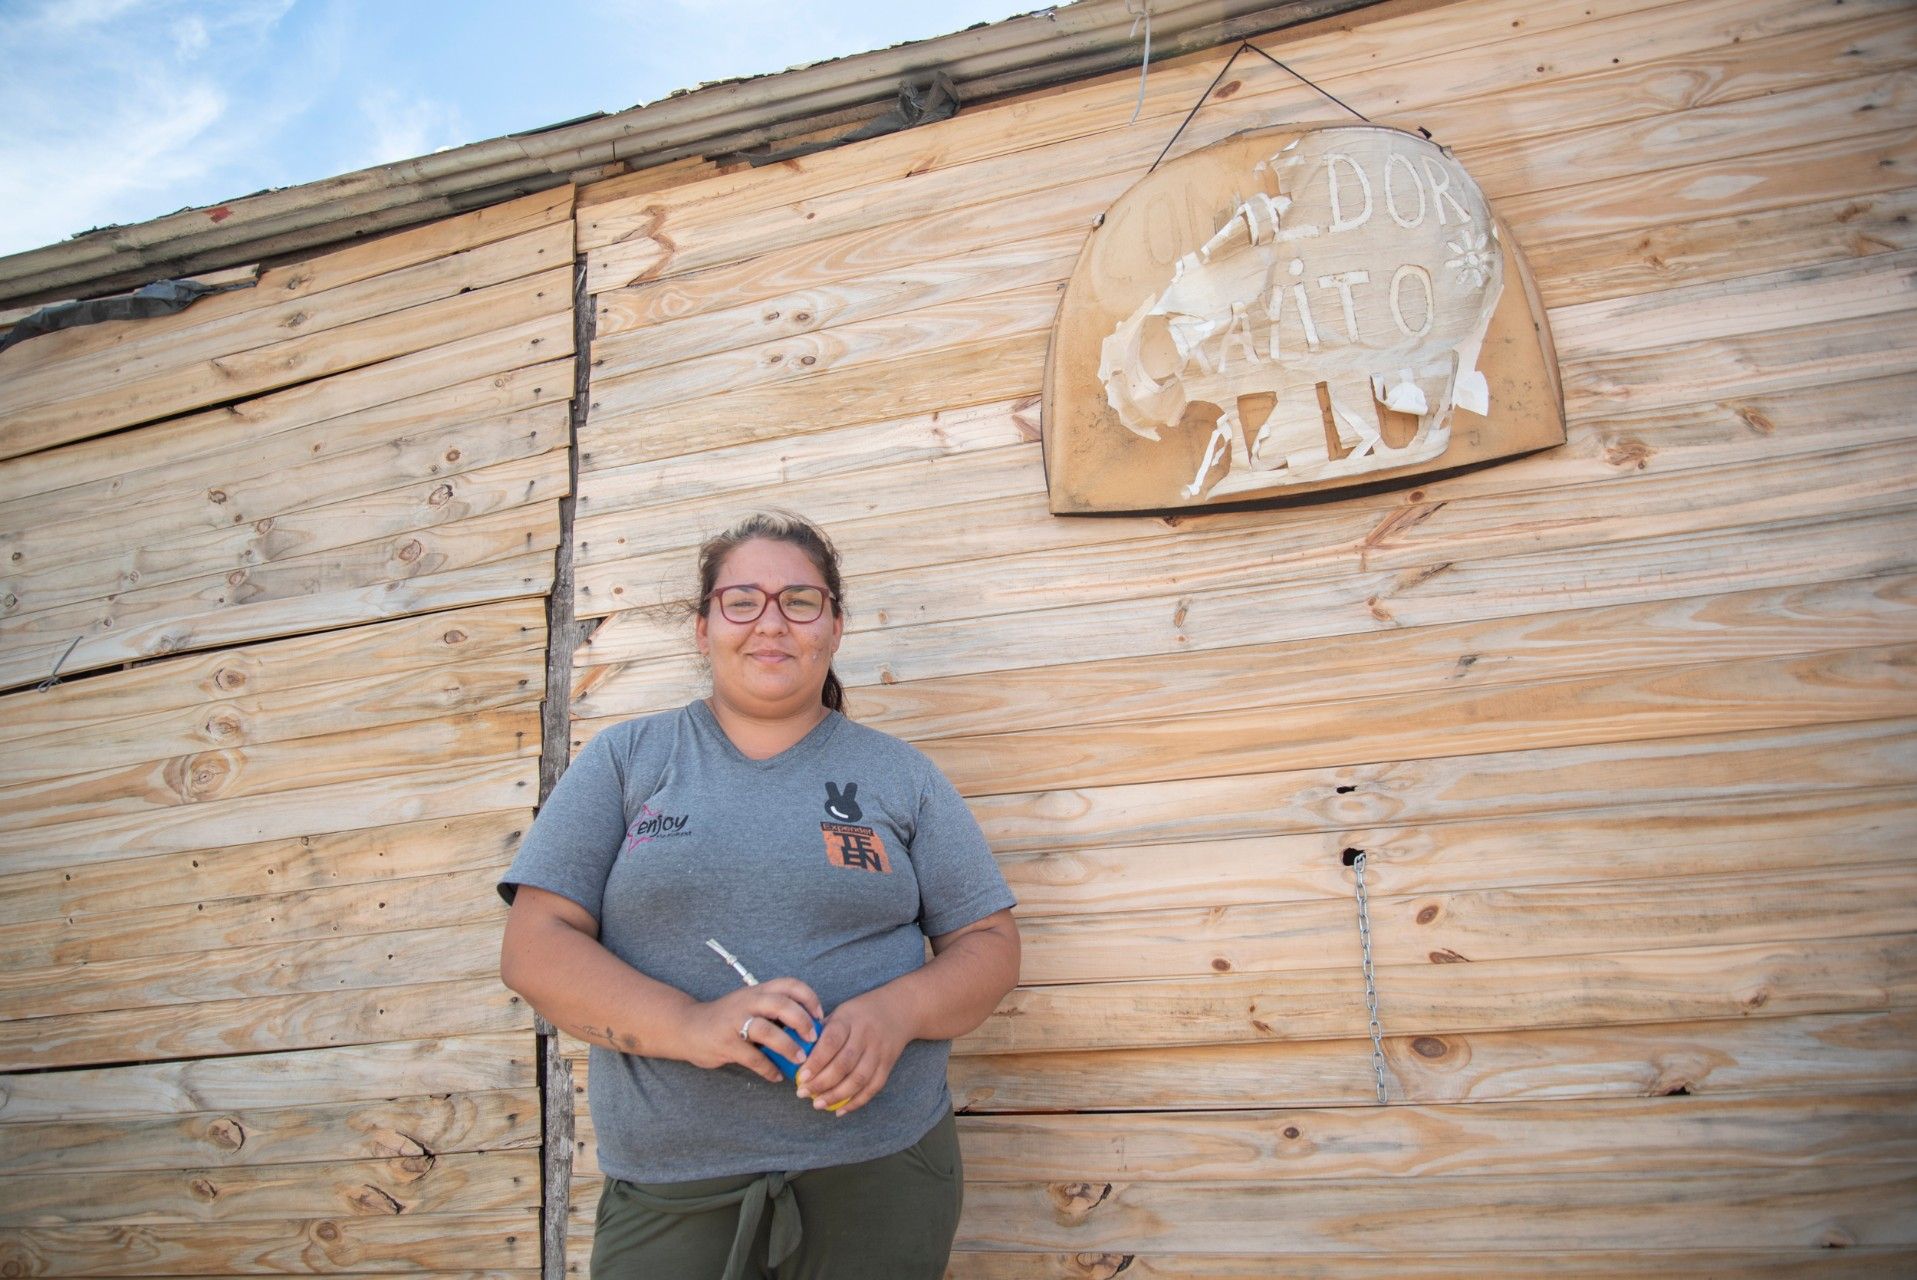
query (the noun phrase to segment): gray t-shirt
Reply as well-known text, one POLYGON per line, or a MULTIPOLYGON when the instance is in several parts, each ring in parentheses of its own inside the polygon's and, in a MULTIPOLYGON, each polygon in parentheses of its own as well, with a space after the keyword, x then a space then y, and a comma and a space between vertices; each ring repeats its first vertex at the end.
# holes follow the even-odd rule
MULTIPOLYGON (((911 745, 832 713, 793 747, 768 760, 751 760, 734 747, 702 700, 680 709, 617 724, 596 736, 564 774, 530 828, 499 889, 509 903, 517 885, 532 885, 574 900, 599 920, 601 944, 638 971, 705 1001, 737 988, 741 979, 704 941, 716 937, 761 980, 795 976, 817 991, 828 1015, 839 1004, 924 965, 926 937, 951 932, 1015 903, 975 821, 950 782, 911 745)), ((878 1158, 909 1147, 941 1119, 950 1103, 946 1080, 949 1041, 909 1043, 882 1091, 856 1112, 835 1116, 734 1064, 715 1069, 591 1048, 589 1100, 605 1173, 630 1182, 667 1182, 771 1171, 789 1172, 878 1158)))

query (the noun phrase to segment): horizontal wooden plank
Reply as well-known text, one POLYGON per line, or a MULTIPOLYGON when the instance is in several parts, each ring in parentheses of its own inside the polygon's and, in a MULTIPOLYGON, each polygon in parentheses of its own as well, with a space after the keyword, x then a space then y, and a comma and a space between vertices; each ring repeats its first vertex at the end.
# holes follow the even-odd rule
POLYGON ((284 1223, 285 1219, 334 1213, 390 1216, 480 1212, 536 1206, 540 1199, 539 1152, 533 1150, 405 1156, 386 1159, 151 1171, 98 1171, 0 1176, 0 1226, 21 1227, 110 1222, 284 1223))
MULTIPOLYGON (((1879 575, 1907 568, 1907 512, 1885 509, 1905 499, 1892 486, 1868 497, 1873 485, 1837 466, 1823 476, 1779 477, 1779 485, 1805 485, 1795 494, 1775 493, 1775 506, 1790 523, 1761 523, 1764 501, 1721 507, 1700 490, 1685 504, 1682 485, 1644 493, 1663 512, 1628 514, 1628 495, 1600 486, 1588 520, 1564 497, 1451 504, 1334 516, 1345 528, 1284 543, 1297 528, 1282 520, 1235 539, 1263 547, 1257 556, 1235 552, 1232 539, 1193 535, 1183 542, 1134 542, 1029 556, 1021 565, 956 561, 932 573, 901 570, 847 582, 855 611, 833 665, 852 686, 1258 644, 1539 613, 1879 575), (1830 518, 1848 501, 1865 512, 1854 524, 1830 518), (1459 529, 1459 543, 1439 542, 1444 529, 1459 529)), ((611 616, 574 655, 577 668, 623 660, 619 693, 627 706, 652 709, 684 700, 696 671, 682 622, 641 608, 611 616)), ((954 529, 950 541, 965 544, 964 529, 954 529)))
MULTIPOLYGON (((1903 936, 1742 945, 1444 964, 1380 965, 1376 979, 1381 1019, 1395 1035, 1411 1035, 1717 1019, 1908 1008, 1917 998, 1917 944, 1903 936)), ((1358 1037, 1367 1029, 1363 973, 1355 968, 1270 975, 1217 974, 1208 979, 1075 984, 1014 990, 979 1029, 954 1044, 955 1053, 1006 1053, 1358 1037)))
POLYGON ((320 832, 388 827, 399 823, 499 810, 524 811, 537 797, 537 737, 531 752, 506 758, 320 786, 241 797, 215 805, 184 804, 12 834, 0 863, 10 873, 124 860, 127 856, 199 851, 220 846, 304 838, 320 832))
POLYGON ((887 271, 861 262, 858 276, 681 317, 661 316, 640 297, 638 314, 617 304, 632 291, 599 294, 591 364, 595 384, 688 360, 760 344, 760 362, 777 352, 791 362, 795 348, 786 345, 801 335, 944 306, 965 299, 977 299, 1043 285, 1058 285, 1068 278, 1085 239, 1082 228, 990 247, 942 245, 942 257, 887 271))
POLYGON ((542 649, 545 643, 545 615, 542 601, 523 598, 268 642, 211 654, 178 657, 77 682, 0 697, 0 722, 8 731, 5 750, 22 740, 237 698, 277 699, 290 691, 337 680, 341 669, 375 670, 395 675, 542 649))
POLYGON ((1908 1209, 1917 1193, 1917 1168, 1903 1164, 1644 1177, 1634 1171, 1589 1172, 1548 1178, 1492 1177, 1411 1179, 1392 1182, 1387 1211, 1367 1211, 1385 1192, 1377 1180, 1330 1179, 1299 1183, 975 1183, 967 1186, 959 1248, 1111 1249, 1216 1249, 1222 1242, 1243 1253, 1336 1253, 1348 1250, 1538 1250, 1828 1247, 1911 1245, 1917 1226, 1908 1209))
POLYGON ((1687 166, 1659 169, 1585 185, 1506 196, 1496 202, 1499 213, 1513 226, 1522 245, 1541 245, 1557 240, 1640 233, 1653 226, 1704 218, 1719 218, 1794 206, 1810 191, 1829 199, 1854 199, 1910 187, 1917 178, 1917 149, 1906 127, 1839 137, 1826 142, 1795 145, 1786 136, 1757 151, 1720 158, 1702 156, 1687 166))
MULTIPOLYGON (((858 686, 849 691, 853 714, 862 722, 914 740, 981 732, 1014 732, 1074 723, 1083 726, 1218 710, 1333 700, 1361 688, 1367 697, 1435 688, 1472 688, 1617 668, 1642 667, 1677 657, 1702 662, 1886 643, 1909 636, 1917 619, 1917 576, 1891 573, 1882 577, 1367 633, 1363 635, 1178 653, 901 683, 858 686), (1256 670, 1283 671, 1284 682, 1248 685, 1243 674, 1256 670)), ((600 681, 574 703, 575 714, 617 710, 617 680, 600 681)))
POLYGON ((494 544, 520 549, 511 539, 541 526, 543 513, 525 508, 562 497, 567 483, 563 454, 549 453, 465 475, 420 484, 266 520, 232 534, 142 549, 12 578, 5 584, 15 602, 14 626, 29 631, 70 628, 73 621, 136 619, 184 600, 196 604, 281 598, 293 593, 288 584, 306 581, 321 589, 358 578, 455 569, 500 555, 494 544))
MULTIPOLYGON (((1410 895, 1369 894, 1370 949, 1376 964, 1454 964, 1548 956, 1917 932, 1917 872, 1907 844, 1881 844, 1865 851, 1836 884, 1827 868, 1708 876, 1671 875, 1611 882, 1594 877, 1559 885, 1480 888, 1410 895)), ((1262 902, 1242 891, 1222 893, 1214 905, 1022 918, 1020 981, 1024 986, 1351 968, 1363 963, 1357 915, 1352 898, 1262 902)))
POLYGON ((1647 229, 1541 244, 1528 255, 1547 306, 1561 306, 1576 298, 1592 301, 1646 293, 1669 286, 1741 278, 1758 265, 1771 270, 1812 267, 1849 258, 1893 253, 1917 247, 1911 214, 1917 210, 1917 190, 1905 189, 1733 215, 1662 224, 1647 229))
MULTIPOLYGON (((196 649, 239 644, 323 628, 544 594, 550 589, 553 573, 552 543, 557 540, 557 509, 541 507, 530 517, 534 525, 519 537, 533 545, 528 552, 444 572, 391 577, 343 585, 318 593, 172 613, 127 625, 81 632, 76 646, 71 632, 60 640, 16 649, 0 661, 0 686, 21 684, 57 673, 64 676, 118 662, 165 656, 196 649)), ((490 532, 479 550, 501 541, 501 536, 490 532)), ((400 541, 401 547, 423 540, 410 537, 400 541)))
MULTIPOLYGON (((1534 199, 1554 188, 1629 179, 1639 174, 1817 142, 1834 142, 1907 123, 1917 111, 1917 102, 1906 76, 1895 70, 1779 89, 1754 96, 1687 107, 1681 111, 1554 132, 1548 139, 1468 143, 1457 148, 1468 171, 1494 201, 1521 194, 1534 199)), ((1523 218, 1500 206, 1523 235, 1523 218)))
MULTIPOLYGON (((619 429, 601 432, 591 420, 580 428, 581 510, 593 503, 649 508, 736 492, 746 502, 754 488, 861 471, 874 466, 923 460, 1035 442, 1039 436, 1038 400, 1034 397, 810 432, 799 451, 777 437, 701 453, 654 460, 629 460, 624 447, 638 440, 638 433, 619 429)), ((582 560, 630 551, 595 553, 589 545, 576 552, 582 560)))
POLYGON ((1594 358, 1564 367, 1566 412, 1595 411, 1600 405, 1630 409, 1784 390, 1846 378, 1867 378, 1905 369, 1912 343, 1917 340, 1917 313, 1906 312, 1879 317, 1688 343, 1612 357, 1594 358), (1821 355, 1814 370, 1807 370, 1802 359, 1807 352, 1821 355))
MULTIPOLYGON (((1021 494, 1036 502, 1044 500, 1045 482, 1037 443, 949 458, 935 458, 885 469, 883 477, 857 474, 790 486, 812 498, 830 494, 829 509, 858 512, 857 518, 881 518, 890 513, 921 517, 934 504, 958 519, 969 505, 1021 494)), ((749 512, 779 503, 765 495, 724 495, 707 501, 619 510, 620 497, 588 482, 580 498, 598 497, 588 516, 574 525, 578 544, 606 553, 635 541, 646 547, 691 546, 719 533, 749 512)), ((662 600, 668 587, 652 572, 634 575, 632 561, 613 560, 598 564, 576 564, 576 616, 595 616, 662 600)), ((689 553, 644 556, 644 571, 652 571, 663 560, 689 563, 694 557, 689 553)), ((791 509, 806 510, 818 506, 793 493, 791 509)))
POLYGON ((429 505, 415 523, 445 523, 459 508, 448 508, 454 493, 472 513, 473 490, 515 475, 505 466, 541 458, 564 460, 566 405, 542 404, 519 414, 385 439, 380 445, 290 465, 256 477, 239 477, 223 468, 163 468, 178 476, 179 488, 111 512, 30 527, 0 536, 10 561, 10 588, 24 600, 40 601, 41 584, 74 583, 90 574, 119 573, 115 588, 181 575, 178 566, 225 562, 236 566, 365 539, 329 530, 321 521, 347 519, 348 505, 387 493, 368 507, 368 519, 390 516, 380 510, 398 490, 426 494, 429 505))
POLYGON ((962 1117, 959 1126, 967 1182, 1274 1181, 1326 1178, 1424 1178, 1507 1174, 1543 1177, 1624 1166, 1651 1178, 1677 1173, 1909 1162, 1917 1148, 1917 1110, 1906 1092, 1788 1097, 1684 1097, 1358 1108, 1292 1109, 1209 1115, 1153 1114, 962 1117))
POLYGON ((244 1108, 118 1119, 41 1121, 0 1124, 0 1173, 11 1175, 58 1171, 215 1168, 237 1165, 283 1165, 327 1161, 416 1159, 458 1153, 539 1147, 541 1106, 536 1089, 523 1088, 265 1108, 244 1108))
POLYGON ((35 920, 76 930, 72 936, 103 935, 113 926, 130 927, 136 916, 147 914, 172 919, 185 937, 184 909, 234 923, 271 912, 282 902, 292 909, 297 894, 383 884, 398 878, 426 877, 509 861, 532 818, 531 811, 506 809, 344 832, 322 832, 250 844, 60 866, 0 878, 0 924, 21 925, 35 920))
POLYGON ((1187 841, 1312 831, 1331 833, 1341 848, 1378 827, 1457 821, 1482 822, 1522 814, 1850 791, 1858 787, 1910 785, 1917 721, 1874 720, 1743 733, 1386 762, 1364 765, 1105 787, 1075 787, 980 798, 970 804, 993 848, 1001 854, 1187 841))
POLYGON ((1899 786, 1856 791, 1685 799, 1673 802, 1413 824, 1152 844, 1115 843, 1106 847, 1035 849, 999 854, 998 862, 1025 915, 1053 916, 1212 906, 1227 902, 1299 902, 1352 896, 1353 871, 1343 863, 1346 849, 1365 850, 1367 887, 1373 895, 1438 894, 1494 887, 1707 876, 1881 861, 1917 844, 1917 788, 1899 786))
POLYGON ((422 983, 378 989, 261 997, 0 1023, 0 1070, 13 1071, 108 1064, 371 1043, 414 1037, 531 1030, 533 1014, 520 998, 502 987, 495 978, 422 983))
MULTIPOLYGON (((571 260, 570 227, 562 220, 509 237, 437 256, 346 284, 285 298, 256 288, 245 300, 261 304, 241 310, 230 303, 222 315, 197 306, 176 314, 147 320, 108 322, 88 350, 17 349, 10 373, 0 383, 0 412, 11 415, 81 399, 105 387, 166 383, 191 366, 210 364, 220 369, 276 346, 409 310, 422 317, 429 305, 457 295, 530 276, 571 260)), ((0 368, 8 364, 7 353, 0 353, 0 368)))
POLYGON ((0 1128, 15 1123, 88 1122, 110 1117, 156 1117, 167 1122, 202 1112, 240 1112, 341 1103, 366 1103, 424 1094, 461 1094, 500 1090, 528 1091, 536 1088, 536 1043, 529 1031, 514 1029, 508 1031, 119 1066, 0 1076, 0 1128))
POLYGON ((216 751, 0 788, 0 798, 15 818, 10 833, 0 840, 0 865, 9 865, 6 855, 61 838, 58 828, 153 809, 260 796, 276 791, 333 785, 466 761, 473 763, 538 753, 540 732, 537 708, 518 708, 338 732, 314 737, 216 751))
MULTIPOLYGON (((146 426, 137 432, 0 463, 0 534, 11 548, 38 528, 65 537, 106 509, 155 505, 175 512, 175 529, 189 521, 207 529, 262 518, 280 503, 278 480, 311 464, 328 465, 346 457, 345 470, 373 463, 398 482, 431 477, 448 464, 443 433, 471 433, 479 424, 533 421, 572 394, 570 360, 551 360, 474 379, 473 370, 515 365, 518 347, 491 336, 455 345, 452 360, 443 353, 400 358, 242 402, 237 405, 146 426), (203 501, 182 506, 193 493, 203 501)), ((482 464, 488 453, 511 439, 475 445, 482 464)))
POLYGON ((227 1275, 358 1272, 372 1269, 409 1274, 491 1268, 536 1271, 540 1255, 539 1214, 534 1207, 502 1212, 365 1217, 348 1214, 211 1228, 201 1223, 96 1224, 0 1230, 0 1265, 22 1276, 58 1275, 116 1277, 162 1274, 227 1275))
MULTIPOLYGON (((202 361, 129 384, 107 384, 58 403, 23 407, 10 413, 0 453, 11 456, 91 437, 112 430, 423 351, 487 333, 499 333, 549 317, 569 317, 571 268, 570 264, 351 323, 336 330, 291 338, 267 347, 202 361)), ((565 344, 539 351, 541 360, 568 353, 570 333, 565 344)))
POLYGON ((55 1035, 63 1017, 278 996, 388 988, 427 978, 437 982, 476 979, 497 974, 502 907, 493 905, 490 919, 438 927, 406 927, 399 923, 382 932, 286 941, 267 932, 266 940, 209 951, 177 951, 156 955, 139 954, 10 970, 0 980, 10 1018, 36 1023, 55 1035))
MULTIPOLYGON (((1549 1275, 1569 1280, 1689 1280, 1701 1276, 1736 1276, 1759 1280, 1871 1280, 1917 1268, 1917 1249, 1813 1246, 1793 1249, 1600 1249, 1476 1252, 1416 1250, 1419 1280, 1477 1280, 1497 1276, 1524 1277, 1549 1275)), ((956 1249, 947 1273, 951 1280, 1110 1280, 1122 1273, 1131 1280, 1270 1280, 1276 1265, 1289 1280, 1401 1280, 1407 1273, 1404 1253, 1334 1253, 1315 1257, 1292 1252, 1275 1255, 1148 1251, 1074 1251, 1052 1252, 956 1249)))
POLYGON ((759 325, 781 327, 766 333, 801 332, 844 314, 832 309, 841 288, 878 277, 910 282, 900 298, 929 299, 944 275, 926 264, 978 256, 987 260, 1017 251, 1011 247, 1076 235, 1080 239, 1112 198, 1112 178, 1100 175, 1036 192, 1010 205, 987 201, 962 204, 918 218, 844 233, 782 248, 769 248, 747 260, 631 284, 621 282, 633 262, 663 262, 651 239, 621 242, 588 251, 588 286, 593 295, 596 340, 726 312, 753 315, 759 325))
POLYGON ((1548 319, 1561 361, 1573 364, 1587 356, 1615 358, 1622 353, 1786 329, 1796 330, 1910 310, 1917 301, 1917 251, 1899 251, 1661 289, 1657 292, 1581 303, 1554 309, 1548 319))
POLYGON ((795 386, 758 387, 712 396, 670 408, 620 416, 606 412, 596 399, 590 407, 602 430, 636 438, 623 442, 622 456, 630 463, 794 436, 822 429, 883 422, 1037 395, 1042 384, 1045 343, 1041 334, 1035 332, 1016 337, 956 346, 908 362, 914 376, 902 379, 898 367, 884 364, 857 365, 807 378, 795 386))
MULTIPOLYGON (((248 271, 255 288, 203 298, 183 313, 132 323, 112 323, 68 329, 36 338, 33 351, 17 353, 0 362, 0 369, 66 363, 75 357, 104 349, 135 348, 156 334, 174 338, 242 313, 282 315, 285 304, 445 258, 550 226, 568 224, 572 210, 571 188, 560 187, 382 236, 368 238, 297 262, 248 271)), ((225 273, 196 273, 194 279, 216 284, 225 273)))
POLYGON ((1673 666, 1571 679, 1228 712, 1083 729, 1063 728, 927 741, 923 748, 966 795, 984 795, 1052 787, 1120 784, 1400 759, 1714 733, 1917 714, 1917 646, 1899 645, 1819 654, 1673 666))
MULTIPOLYGON (((834 661, 841 678, 854 686, 978 674, 995 669, 1064 668, 1083 662, 1377 632, 1875 576, 1908 569, 1913 513, 1905 511, 1837 521, 1820 519, 1664 536, 1480 559, 1436 560, 1420 569, 1336 573, 1327 565, 1322 579, 1256 581, 1154 599, 1136 597, 1019 613, 1014 627, 1003 616, 849 631, 834 661)), ((680 638, 674 655, 631 663, 635 646, 655 654, 674 637, 661 623, 629 611, 611 617, 576 653, 577 666, 628 660, 619 676, 622 697, 644 710, 675 705, 704 692, 702 674, 680 638)), ((920 587, 918 598, 944 609, 945 603, 920 587)), ((1176 565, 1176 550, 1166 547, 1159 562, 1176 565)))
MULTIPOLYGON (((1856 1014, 1816 1014, 1728 1021, 1642 1024, 1383 1037, 1389 1098, 1395 1103, 1498 1103, 1574 1099, 1768 1093, 1803 1101, 1807 1095, 1907 1087, 1917 1063, 1917 1011, 1906 1009, 1856 1014)), ((1376 1104, 1371 1041, 1361 1033, 1357 1038, 1075 1052, 955 1056, 950 1081, 959 1108, 972 1113, 1168 1110, 1184 1112, 1279 1107, 1370 1108, 1376 1104)))
POLYGON ((754 349, 728 351, 620 376, 594 377, 590 392, 594 412, 610 418, 625 417, 719 394, 738 395, 745 391, 781 392, 794 397, 809 397, 820 379, 932 356, 955 348, 1002 342, 1021 336, 1049 333, 1065 283, 1062 273, 1055 278, 1002 293, 979 296, 779 340, 754 349))
POLYGON ((272 700, 242 697, 135 717, 108 726, 90 725, 77 732, 38 735, 0 751, 0 786, 84 773, 209 750, 240 749, 358 729, 514 709, 537 703, 543 694, 542 653, 531 649, 489 660, 390 675, 376 668, 370 676, 313 685, 275 695, 272 700))

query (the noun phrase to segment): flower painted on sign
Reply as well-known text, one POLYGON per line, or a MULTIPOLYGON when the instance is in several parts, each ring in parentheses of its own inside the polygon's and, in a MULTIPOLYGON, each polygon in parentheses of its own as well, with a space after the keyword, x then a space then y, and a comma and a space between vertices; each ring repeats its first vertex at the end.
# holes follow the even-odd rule
POLYGON ((1493 257, 1487 236, 1481 231, 1465 229, 1457 242, 1447 242, 1446 247, 1457 256, 1447 259, 1446 265, 1455 271, 1459 279, 1466 287, 1475 289, 1482 286, 1489 277, 1493 266, 1493 257))

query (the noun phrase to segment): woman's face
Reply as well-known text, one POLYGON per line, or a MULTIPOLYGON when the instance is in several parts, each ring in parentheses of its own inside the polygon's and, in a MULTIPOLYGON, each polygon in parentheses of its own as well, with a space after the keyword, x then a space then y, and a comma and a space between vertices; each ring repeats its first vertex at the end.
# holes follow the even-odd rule
MULTIPOLYGON (((697 644, 710 663, 715 696, 734 709, 760 719, 802 714, 819 704, 822 687, 843 633, 843 618, 829 606, 816 621, 796 625, 785 618, 776 600, 769 600, 756 622, 741 624, 729 622, 721 614, 716 599, 710 599, 695 623, 697 644)), ((782 541, 756 538, 739 546, 724 559, 714 581, 714 590, 730 586, 755 584, 770 594, 790 585, 810 585, 826 590, 825 578, 802 549, 782 541)))

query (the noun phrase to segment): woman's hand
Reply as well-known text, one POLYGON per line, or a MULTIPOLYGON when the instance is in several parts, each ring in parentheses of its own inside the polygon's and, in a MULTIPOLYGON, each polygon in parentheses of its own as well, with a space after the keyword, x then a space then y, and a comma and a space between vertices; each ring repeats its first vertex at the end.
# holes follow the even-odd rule
POLYGON ((822 1004, 814 991, 799 979, 783 977, 735 990, 716 1000, 692 1005, 683 1022, 681 1051, 674 1055, 705 1069, 737 1064, 776 1084, 784 1079, 778 1069, 756 1046, 770 1047, 788 1059, 801 1060, 807 1055, 800 1045, 812 1045, 814 1017, 822 1017, 822 1004), (800 1039, 796 1045, 786 1033, 786 1027, 800 1039), (745 1026, 750 1040, 741 1038, 740 1027, 745 1026))
POLYGON ((834 1010, 797 1079, 800 1097, 813 1099, 814 1107, 844 1115, 859 1109, 881 1090, 913 1034, 881 988, 846 1001, 834 1010))

